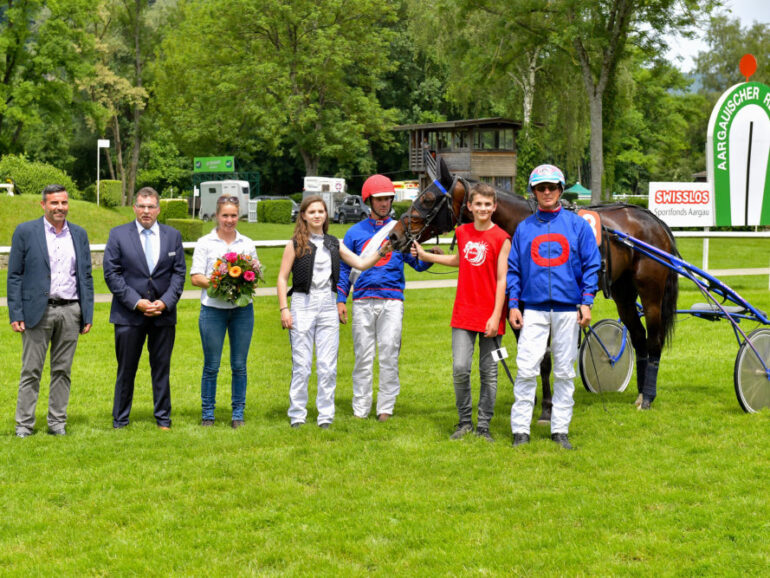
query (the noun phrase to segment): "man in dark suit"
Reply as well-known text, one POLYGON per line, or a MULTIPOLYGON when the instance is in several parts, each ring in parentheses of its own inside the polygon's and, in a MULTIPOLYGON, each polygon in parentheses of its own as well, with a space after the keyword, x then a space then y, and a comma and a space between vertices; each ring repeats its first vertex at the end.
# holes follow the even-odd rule
POLYGON ((50 343, 50 386, 48 418, 48 433, 55 435, 65 435, 67 411, 71 384, 70 373, 79 335, 88 333, 93 322, 94 296, 89 241, 85 230, 66 220, 69 208, 67 191, 62 185, 49 185, 43 190, 41 205, 45 212, 44 217, 18 225, 13 233, 7 279, 7 300, 12 330, 22 334, 22 366, 16 412, 16 437, 25 438, 33 433, 41 376, 50 343))
POLYGON ((155 419, 159 428, 166 430, 170 428, 170 360, 175 338, 176 306, 182 293, 186 274, 186 267, 181 236, 177 230, 156 222, 160 211, 158 193, 150 187, 144 187, 137 192, 134 208, 136 220, 112 229, 105 248, 103 266, 105 280, 113 296, 109 321, 114 324, 117 361, 118 365, 113 410, 113 427, 117 429, 128 425, 133 396, 135 378, 143 346, 147 340, 152 380, 155 419))

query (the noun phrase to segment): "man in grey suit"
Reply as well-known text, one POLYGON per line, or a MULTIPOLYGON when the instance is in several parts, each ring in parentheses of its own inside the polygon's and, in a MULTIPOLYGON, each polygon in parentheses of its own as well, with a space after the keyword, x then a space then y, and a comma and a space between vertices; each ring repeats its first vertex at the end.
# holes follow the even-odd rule
POLYGON ((109 321, 114 324, 116 357, 118 365, 113 408, 113 428, 118 429, 128 426, 133 397, 135 377, 144 344, 147 340, 152 380, 155 419, 159 428, 169 430, 171 425, 170 384, 169 380, 171 355, 175 339, 176 305, 182 293, 186 274, 186 267, 181 235, 176 229, 156 223, 160 210, 158 193, 150 187, 144 187, 137 192, 134 208, 136 220, 112 229, 105 249, 103 267, 105 280, 113 296, 109 321))
POLYGON ((79 335, 88 333, 93 322, 94 296, 89 241, 85 230, 66 220, 69 208, 67 191, 62 185, 49 185, 43 190, 41 205, 45 212, 44 217, 18 225, 13 233, 7 279, 7 300, 12 330, 22 334, 22 366, 16 410, 16 436, 22 438, 34 433, 35 413, 43 367, 50 343, 50 387, 48 417, 48 434, 65 436, 67 412, 71 384, 70 373, 79 335))

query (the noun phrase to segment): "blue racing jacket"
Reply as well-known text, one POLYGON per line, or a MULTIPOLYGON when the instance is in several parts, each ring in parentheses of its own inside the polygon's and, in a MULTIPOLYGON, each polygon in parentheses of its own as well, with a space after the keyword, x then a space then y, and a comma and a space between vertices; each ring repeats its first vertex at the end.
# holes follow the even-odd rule
POLYGON ((560 207, 552 212, 538 210, 519 225, 514 234, 508 261, 507 290, 510 308, 521 308, 520 300, 527 309, 562 311, 573 310, 580 304, 592 305, 598 286, 598 275, 601 265, 600 256, 594 234, 587 222, 576 214, 560 207))
MULTIPOLYGON (((375 266, 362 272, 355 284, 353 292, 353 300, 369 298, 380 299, 392 299, 403 300, 405 283, 404 272, 404 262, 419 272, 427 270, 432 264, 420 261, 409 254, 404 254, 394 251, 389 253, 377 262, 375 266)), ((378 230, 391 220, 378 221, 370 218, 362 221, 351 227, 344 236, 343 242, 348 249, 359 255, 378 230)), ((351 267, 342 261, 340 269, 340 276, 337 287, 338 295, 337 302, 346 302, 350 291, 350 282, 349 278, 351 267)))

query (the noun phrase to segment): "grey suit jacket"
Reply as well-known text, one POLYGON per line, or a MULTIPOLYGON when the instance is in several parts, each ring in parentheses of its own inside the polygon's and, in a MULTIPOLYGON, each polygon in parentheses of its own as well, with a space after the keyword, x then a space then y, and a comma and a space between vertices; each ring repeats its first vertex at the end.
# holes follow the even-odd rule
POLYGON ((183 290, 186 274, 186 266, 181 235, 176 229, 159 223, 160 253, 158 261, 153 271, 149 271, 135 220, 112 229, 104 251, 103 269, 105 280, 113 296, 110 315, 110 323, 125 325, 143 325, 148 319, 141 311, 133 309, 140 299, 160 300, 167 306, 160 316, 148 318, 156 325, 174 325, 176 321, 176 306, 183 290))
MULTIPOLYGON (((23 321, 28 328, 35 327, 40 321, 45 311, 49 297, 51 278, 51 270, 44 226, 44 217, 19 224, 14 231, 9 259, 7 282, 7 298, 10 322, 23 321)), ((68 221, 68 225, 74 246, 76 259, 76 283, 81 312, 81 330, 87 324, 93 324, 94 294, 89 243, 86 230, 68 221)))

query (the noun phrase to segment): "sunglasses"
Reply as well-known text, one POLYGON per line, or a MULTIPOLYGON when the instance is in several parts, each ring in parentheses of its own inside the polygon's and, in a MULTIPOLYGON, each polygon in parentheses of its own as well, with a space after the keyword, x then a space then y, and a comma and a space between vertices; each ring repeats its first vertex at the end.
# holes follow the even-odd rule
POLYGON ((229 203, 237 205, 239 204, 239 200, 238 197, 234 196, 222 196, 217 199, 217 204, 222 204, 229 203))
POLYGON ((539 184, 534 187, 534 191, 539 192, 552 191, 556 191, 560 188, 557 184, 551 183, 542 183, 544 184, 539 184))

